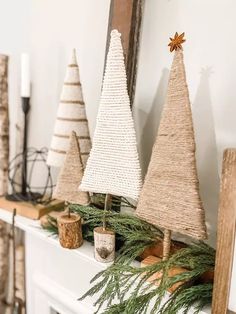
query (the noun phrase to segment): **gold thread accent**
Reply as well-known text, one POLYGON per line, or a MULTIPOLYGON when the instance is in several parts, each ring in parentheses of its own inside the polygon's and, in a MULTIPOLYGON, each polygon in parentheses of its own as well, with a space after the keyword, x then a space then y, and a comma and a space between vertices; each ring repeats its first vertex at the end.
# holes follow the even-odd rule
POLYGON ((69 118, 57 117, 57 120, 63 121, 78 122, 87 122, 87 119, 85 118, 82 119, 78 118, 69 118))
POLYGON ((56 149, 50 148, 51 151, 57 153, 62 154, 66 154, 66 151, 56 149))
MULTIPOLYGON (((52 148, 50 148, 50 151, 61 154, 66 154, 66 151, 52 148)), ((80 155, 87 155, 90 153, 88 152, 81 152, 80 155)))
MULTIPOLYGON (((54 134, 55 137, 64 138, 70 138, 70 136, 68 135, 58 134, 54 134)), ((78 139, 90 139, 90 137, 88 136, 77 136, 78 139)))
POLYGON ((79 82, 64 82, 64 85, 71 86, 81 86, 81 83, 79 82))
POLYGON ((78 65, 76 64, 69 64, 68 67, 78 67, 78 65))
POLYGON ((76 100, 77 101, 73 100, 61 100, 60 103, 69 104, 79 104, 84 105, 84 101, 80 101, 76 100))

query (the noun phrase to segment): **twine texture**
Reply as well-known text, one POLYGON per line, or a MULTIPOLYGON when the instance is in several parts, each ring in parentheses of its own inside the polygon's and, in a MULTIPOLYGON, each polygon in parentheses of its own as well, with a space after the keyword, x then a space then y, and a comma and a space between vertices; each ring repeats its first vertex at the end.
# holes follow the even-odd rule
POLYGON ((206 234, 205 215, 199 192, 199 185, 196 166, 195 151, 195 143, 192 116, 186 79, 182 50, 176 50, 170 74, 166 102, 164 107, 156 141, 153 148, 151 159, 143 188, 140 197, 136 213, 139 217, 155 225, 190 236, 197 239, 206 239, 206 234))
POLYGON ((60 171, 58 178, 57 184, 54 192, 53 197, 75 204, 87 205, 89 202, 89 197, 88 193, 82 191, 78 191, 78 187, 81 181, 83 174, 83 167, 81 158, 79 145, 76 134, 76 133, 72 131, 70 139, 70 146, 65 158, 64 163, 60 171))

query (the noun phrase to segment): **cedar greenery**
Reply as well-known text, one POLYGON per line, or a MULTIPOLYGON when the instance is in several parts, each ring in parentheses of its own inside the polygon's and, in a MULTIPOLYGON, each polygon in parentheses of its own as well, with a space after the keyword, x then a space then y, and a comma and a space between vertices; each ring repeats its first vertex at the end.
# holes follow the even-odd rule
POLYGON ((196 313, 200 311, 203 307, 211 302, 212 292, 212 283, 207 283, 203 284, 199 282, 200 277, 207 271, 214 271, 215 251, 210 247, 201 241, 200 243, 195 243, 186 248, 180 250, 169 258, 169 260, 141 268, 123 264, 117 261, 107 269, 96 275, 92 280, 93 286, 81 299, 95 294, 99 292, 100 294, 95 304, 98 312, 105 303, 107 307, 104 314, 135 314, 152 313, 170 314, 177 313, 181 308, 186 314, 190 307, 194 305, 196 309, 196 313), (167 289, 171 287, 178 282, 185 282, 175 292, 171 294, 169 299, 163 304, 166 294, 167 289), (172 277, 168 277, 168 270, 174 267, 182 267, 187 269, 187 271, 172 277), (162 272, 161 278, 156 280, 157 286, 146 282, 155 272, 162 272), (112 305, 115 298, 119 300, 118 304, 112 305), (127 292, 130 292, 130 297, 126 300, 127 292))
MULTIPOLYGON (((203 242, 194 243, 185 248, 181 249, 171 256, 168 260, 142 268, 136 266, 134 260, 148 247, 153 245, 159 240, 163 238, 163 233, 157 228, 149 224, 130 214, 124 214, 114 211, 109 211, 106 213, 107 221, 107 227, 115 231, 117 236, 119 251, 115 263, 103 271, 97 274, 91 281, 92 287, 80 299, 100 293, 95 304, 97 307, 97 312, 101 310, 102 306, 107 305, 103 314, 142 314, 148 313, 173 314, 182 309, 183 313, 187 313, 190 307, 195 306, 196 314, 206 305, 211 303, 213 287, 213 283, 203 283, 200 279, 203 274, 214 270, 215 260, 215 250, 203 242), (168 271, 174 267, 183 267, 187 271, 172 277, 168 277, 168 271), (183 282, 183 283, 165 302, 166 291, 177 282, 183 282), (162 272, 161 278, 157 280, 158 285, 154 285, 147 282, 147 279, 157 272, 162 272), (120 302, 114 305, 114 299, 120 302)), ((71 210, 78 213, 84 219, 83 228, 83 235, 86 240, 92 241, 94 228, 101 225, 103 213, 96 205, 87 206, 71 205, 71 210)), ((121 207, 134 207, 127 199, 121 198, 113 198, 113 208, 121 207)), ((55 234, 57 230, 56 220, 49 216, 47 230, 55 234)), ((104 200, 103 195, 99 197, 101 204, 104 200)))

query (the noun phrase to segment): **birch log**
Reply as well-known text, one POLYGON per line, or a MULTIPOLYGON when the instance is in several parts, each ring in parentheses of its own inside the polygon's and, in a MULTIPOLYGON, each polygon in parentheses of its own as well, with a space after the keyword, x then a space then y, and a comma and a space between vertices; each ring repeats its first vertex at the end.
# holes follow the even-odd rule
POLYGON ((8 169, 9 147, 9 127, 8 104, 8 57, 4 55, 0 55, 0 195, 6 194, 8 187, 8 169))
POLYGON ((6 224, 1 221, 0 224, 0 300, 4 300, 5 299, 6 285, 8 274, 8 235, 7 231, 6 224))
POLYGON ((105 263, 114 261, 115 257, 115 233, 111 230, 105 229, 105 231, 102 227, 98 227, 94 229, 94 231, 95 259, 100 262, 101 262, 105 263))
MULTIPOLYGON (((9 127, 8 104, 8 57, 0 54, 0 195, 7 193, 8 187, 8 169, 9 147, 9 127)), ((7 228, 7 224, 0 220, 0 297, 3 298, 5 297, 5 289, 7 281, 8 263, 8 241, 9 243, 7 228)))

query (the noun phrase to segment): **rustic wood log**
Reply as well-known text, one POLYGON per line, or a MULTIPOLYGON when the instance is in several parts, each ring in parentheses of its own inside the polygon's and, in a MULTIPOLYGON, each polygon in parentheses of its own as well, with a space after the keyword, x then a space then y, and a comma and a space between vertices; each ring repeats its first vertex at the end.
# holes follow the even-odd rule
MULTIPOLYGON (((146 259, 141 262, 141 267, 144 267, 149 266, 162 261, 162 259, 154 256, 148 256, 146 259)), ((173 277, 177 275, 188 271, 189 270, 179 267, 172 267, 168 272, 168 277, 173 277)), ((162 276, 162 272, 157 272, 148 278, 148 282, 150 282, 158 286, 160 282, 162 276)), ((167 290, 171 293, 172 293, 178 289, 184 282, 182 281, 176 283, 167 290)))
MULTIPOLYGON (((146 248, 143 252, 140 257, 142 260, 151 255, 154 256, 161 258, 163 257, 163 243, 162 241, 158 241, 156 244, 146 248)), ((187 246, 185 243, 177 241, 171 241, 170 254, 171 255, 175 253, 179 250, 183 248, 186 248, 187 246)))
POLYGON ((105 229, 101 227, 98 227, 94 229, 94 235, 95 255, 95 259, 100 262, 106 263, 114 261, 115 257, 115 233, 111 230, 105 229))
MULTIPOLYGON (((150 256, 153 256, 153 260, 154 262, 154 257, 157 257, 158 259, 162 259, 163 255, 163 243, 162 241, 158 241, 156 244, 149 247, 145 249, 143 253, 140 256, 141 263, 143 263, 143 260, 147 259, 148 261, 150 256)), ((184 243, 179 241, 172 241, 171 244, 170 255, 174 254, 179 251, 179 250, 187 247, 187 244, 184 243)), ((200 276, 199 281, 202 283, 212 283, 214 280, 214 271, 208 271, 204 273, 204 274, 200 276)))
POLYGON ((73 213, 69 216, 68 214, 64 214, 60 215, 57 219, 59 236, 59 240, 62 247, 70 249, 75 249, 81 246, 83 242, 82 231, 81 221, 81 217, 78 215, 73 213))

